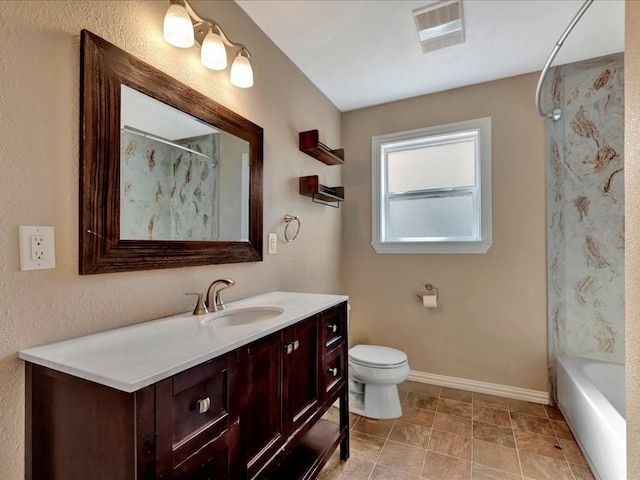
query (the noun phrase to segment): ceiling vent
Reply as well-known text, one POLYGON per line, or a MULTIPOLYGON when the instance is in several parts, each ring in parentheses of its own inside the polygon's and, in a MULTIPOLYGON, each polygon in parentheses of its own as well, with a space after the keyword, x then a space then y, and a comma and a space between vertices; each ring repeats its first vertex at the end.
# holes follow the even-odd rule
POLYGON ((462 0, 440 0, 413 11, 414 19, 422 47, 424 53, 464 42, 464 34, 462 12, 462 0))

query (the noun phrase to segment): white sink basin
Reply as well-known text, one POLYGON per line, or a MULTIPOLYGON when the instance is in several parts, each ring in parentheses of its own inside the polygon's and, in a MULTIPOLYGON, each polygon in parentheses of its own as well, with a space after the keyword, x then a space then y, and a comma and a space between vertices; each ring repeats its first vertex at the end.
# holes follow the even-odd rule
POLYGON ((264 307, 250 307, 231 310, 227 310, 208 315, 202 321, 202 325, 213 327, 226 327, 241 326, 260 322, 272 319, 280 315, 285 311, 281 308, 268 306, 264 307))

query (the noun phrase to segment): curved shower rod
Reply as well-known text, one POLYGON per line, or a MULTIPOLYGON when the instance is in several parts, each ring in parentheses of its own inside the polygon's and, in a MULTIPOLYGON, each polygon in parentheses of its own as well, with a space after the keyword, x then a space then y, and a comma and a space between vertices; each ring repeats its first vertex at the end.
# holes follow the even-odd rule
POLYGON ((536 88, 535 101, 537 110, 540 115, 546 118, 551 118, 555 121, 560 120, 563 111, 558 107, 554 108, 551 112, 543 112, 541 105, 541 93, 545 77, 552 63, 567 37, 585 12, 594 0, 586 0, 581 7, 565 30, 553 49, 542 71, 536 88))

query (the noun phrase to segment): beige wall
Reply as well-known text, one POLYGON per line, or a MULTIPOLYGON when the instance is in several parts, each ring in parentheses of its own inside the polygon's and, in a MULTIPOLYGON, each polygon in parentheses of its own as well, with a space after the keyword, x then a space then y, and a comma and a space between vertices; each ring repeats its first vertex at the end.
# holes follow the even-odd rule
POLYGON ((351 343, 376 343, 400 348, 408 354, 411 370, 547 392, 547 336, 545 224, 545 152, 544 121, 537 116, 532 102, 538 75, 531 74, 350 112, 343 115, 343 137, 348 160, 345 164, 344 179, 346 195, 343 237, 344 280, 347 294, 351 296, 351 343), (371 245, 371 136, 492 116, 493 245, 486 255, 404 255, 376 254, 371 245), (415 295, 424 292, 426 282, 440 288, 441 303, 437 310, 424 310, 415 295))
POLYGON ((627 383, 627 425, 628 479, 640 479, 640 456, 632 454, 640 450, 640 268, 640 193, 640 127, 640 29, 640 2, 627 0, 625 11, 625 190, 626 245, 625 258, 625 343, 627 383))
MULTIPOLYGON (((546 391, 546 369, 544 137, 543 124, 531 107, 536 75, 523 76, 344 114, 341 143, 340 114, 232 2, 193 2, 198 11, 219 21, 231 36, 250 46, 257 85, 246 92, 229 86, 227 72, 206 72, 198 63, 197 50, 180 51, 162 42, 161 25, 166 3, 149 1, 0 2, 0 113, 1 206, 0 229, 5 242, 0 257, 0 480, 23 477, 24 371, 16 352, 23 348, 189 310, 192 305, 182 292, 202 290, 215 278, 230 276, 239 283, 226 296, 231 300, 274 289, 351 294, 353 340, 382 343, 405 349, 415 370, 546 391), (279 243, 279 253, 255 264, 217 266, 79 277, 77 271, 79 32, 84 27, 240 113, 265 129, 265 232, 282 232, 282 218, 286 212, 302 217, 302 231, 294 244, 279 243), (493 117, 494 245, 487 255, 376 255, 370 246, 370 136, 489 115, 493 117), (56 270, 19 272, 17 226, 22 225, 55 225, 58 264, 56 270), (326 143, 347 148, 345 167, 327 167, 297 151, 297 131, 319 127, 326 143), (338 210, 314 204, 297 194, 297 176, 319 174, 326 185, 345 185, 348 201, 338 210), (421 309, 415 297, 428 281, 441 288, 441 308, 435 312, 421 309), (344 214, 343 241, 340 246, 340 214, 344 214), (344 260, 343 290, 340 283, 340 257, 344 260)), ((630 194, 640 189, 640 34, 630 27, 640 25, 640 2, 627 0, 625 57, 627 266, 640 263, 640 196, 630 194)), ((626 348, 628 377, 628 452, 640 450, 640 273, 630 267, 626 273, 626 348)), ((640 458, 629 455, 629 478, 640 478, 640 458)))
POLYGON ((308 291, 330 293, 341 293, 340 276, 341 211, 314 204, 298 194, 297 176, 318 174, 330 185, 340 185, 341 167, 328 167, 297 151, 297 131, 318 128, 326 144, 340 145, 340 112, 286 59, 234 2, 193 2, 198 13, 217 19, 231 37, 243 42, 251 49, 256 86, 246 91, 229 86, 228 72, 211 72, 200 66, 197 49, 181 51, 162 41, 162 20, 168 1, 58 1, 18 2, 1 1, 0 6, 0 157, 3 171, 0 177, 0 230, 4 242, 0 255, 0 480, 15 480, 23 477, 24 425, 24 368, 16 353, 23 348, 151 319, 192 309, 192 299, 183 293, 204 290, 213 279, 229 276, 238 284, 226 293, 228 301, 271 290, 308 291), (84 27, 261 125, 265 130, 264 183, 265 196, 264 231, 282 234, 284 214, 298 214, 303 222, 300 237, 290 245, 280 241, 278 255, 266 255, 262 263, 187 268, 144 272, 86 276, 78 276, 78 217, 79 33, 84 27), (17 225, 54 225, 56 236, 56 270, 19 272, 17 225))

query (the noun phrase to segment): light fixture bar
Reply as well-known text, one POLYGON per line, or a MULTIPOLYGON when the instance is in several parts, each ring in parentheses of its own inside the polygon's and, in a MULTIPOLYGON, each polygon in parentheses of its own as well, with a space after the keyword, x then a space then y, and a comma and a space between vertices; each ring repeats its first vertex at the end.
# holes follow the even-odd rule
POLYGON ((220 36, 224 44, 229 47, 242 48, 248 53, 248 49, 243 44, 231 41, 227 35, 224 32, 222 28, 218 23, 211 19, 207 19, 200 16, 195 12, 187 0, 170 0, 170 3, 182 3, 188 13, 191 17, 194 24, 194 32, 196 40, 200 45, 206 36, 207 30, 198 29, 201 25, 207 25, 218 30, 220 36))
POLYGON ((169 0, 170 5, 165 18, 164 37, 167 42, 178 47, 187 48, 194 44, 188 40, 192 33, 183 31, 177 32, 170 29, 175 25, 179 29, 185 28, 185 22, 178 22, 174 20, 184 12, 184 16, 188 16, 192 25, 193 33, 193 41, 202 48, 201 61, 205 67, 214 70, 221 70, 226 68, 227 62, 225 47, 238 49, 231 70, 231 82, 235 87, 246 88, 253 86, 253 72, 249 59, 251 55, 245 45, 231 40, 225 33, 220 25, 212 19, 204 18, 197 14, 187 0, 169 0))

